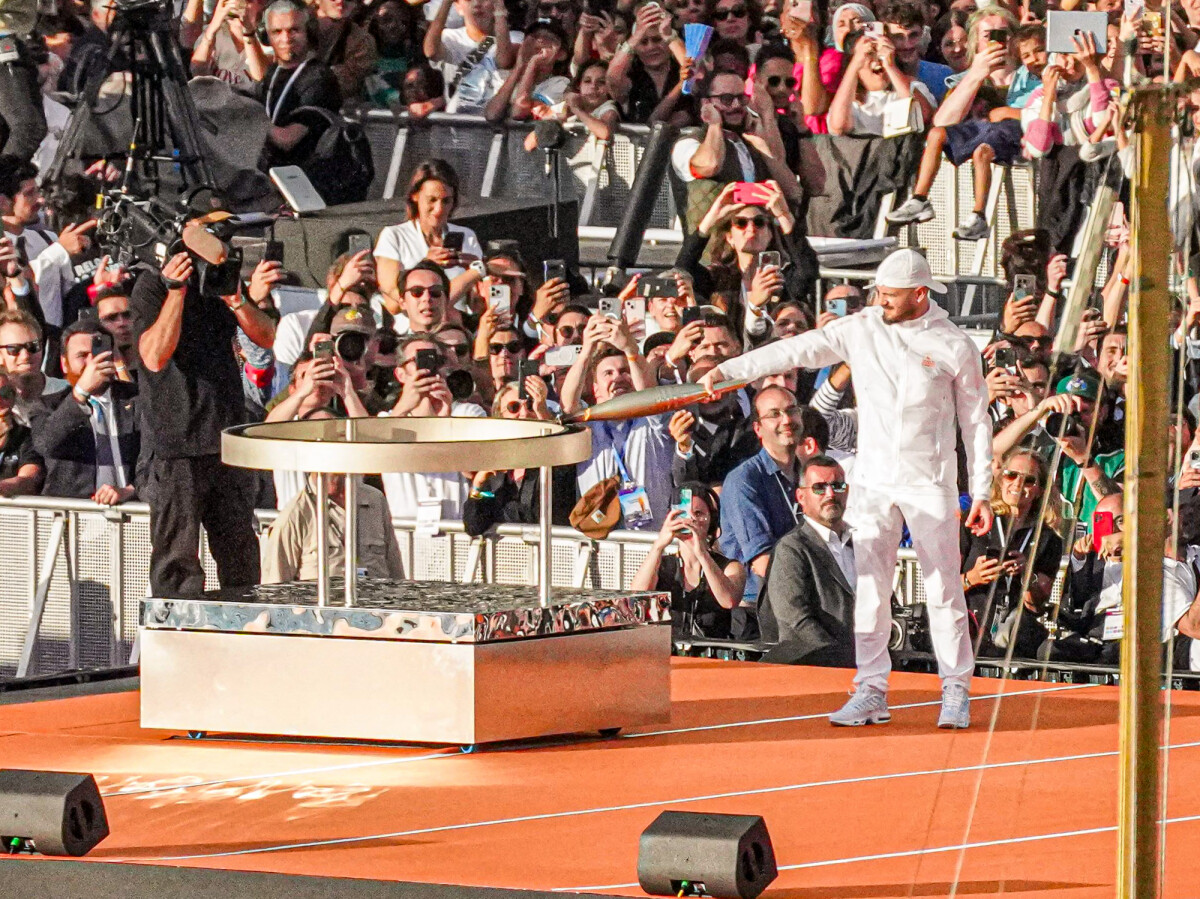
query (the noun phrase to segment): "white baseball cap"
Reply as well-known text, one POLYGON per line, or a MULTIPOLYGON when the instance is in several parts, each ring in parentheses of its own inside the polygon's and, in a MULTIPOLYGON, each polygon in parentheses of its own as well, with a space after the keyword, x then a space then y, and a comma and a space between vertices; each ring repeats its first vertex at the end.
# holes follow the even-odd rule
POLYGON ((915 249, 905 248, 896 251, 887 256, 877 269, 874 281, 875 287, 904 288, 927 287, 930 291, 940 294, 946 293, 948 287, 933 278, 930 267, 925 257, 915 249))

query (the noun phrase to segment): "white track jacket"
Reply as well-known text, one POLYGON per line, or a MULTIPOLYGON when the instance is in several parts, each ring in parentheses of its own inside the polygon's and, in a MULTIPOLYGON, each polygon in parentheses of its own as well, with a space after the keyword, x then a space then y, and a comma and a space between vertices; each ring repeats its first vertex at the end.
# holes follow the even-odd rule
POLYGON ((970 338, 953 323, 942 308, 931 302, 928 312, 917 320, 887 324, 879 307, 870 307, 817 329, 785 339, 720 364, 721 374, 730 379, 753 379, 798 368, 821 368, 844 360, 851 367, 859 412, 858 447, 853 472, 853 484, 887 493, 957 493, 956 420, 963 435, 972 500, 985 500, 990 497, 992 428, 987 411, 987 391, 979 352, 970 338))

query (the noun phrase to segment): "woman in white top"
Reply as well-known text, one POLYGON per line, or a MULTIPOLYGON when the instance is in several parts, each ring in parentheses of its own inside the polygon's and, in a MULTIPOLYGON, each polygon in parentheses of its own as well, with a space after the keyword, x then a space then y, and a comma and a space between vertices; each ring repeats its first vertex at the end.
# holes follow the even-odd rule
POLYGON ((482 249, 474 230, 449 223, 460 196, 458 175, 451 165, 440 158, 421 162, 413 174, 407 194, 408 220, 401 224, 387 227, 380 232, 374 251, 379 288, 390 311, 395 315, 402 309, 398 286, 400 274, 425 258, 443 267, 451 281, 451 297, 456 300, 476 278, 463 267, 468 263, 482 258, 482 249), (448 234, 461 234, 461 250, 446 245, 448 234))
POLYGON ((925 85, 902 72, 896 63, 894 47, 888 37, 860 31, 849 34, 845 41, 846 55, 850 58, 828 111, 827 121, 830 134, 883 135, 884 109, 891 101, 913 99, 920 108, 923 122, 931 122, 936 103, 925 85))

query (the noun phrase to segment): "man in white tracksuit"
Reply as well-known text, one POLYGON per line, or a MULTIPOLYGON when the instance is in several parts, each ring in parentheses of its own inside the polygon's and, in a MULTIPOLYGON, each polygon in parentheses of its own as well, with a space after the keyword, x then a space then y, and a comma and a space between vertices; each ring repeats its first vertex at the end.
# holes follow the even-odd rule
POLYGON ((967 610, 961 585, 955 421, 961 429, 969 471, 972 505, 966 526, 979 535, 991 528, 991 427, 987 411, 987 392, 979 353, 972 341, 929 296, 930 290, 944 294, 946 287, 934 280, 924 256, 906 248, 887 256, 876 273, 876 306, 723 363, 701 380, 708 388, 725 379, 753 379, 798 368, 818 368, 845 361, 853 372, 859 411, 859 437, 847 521, 852 525, 857 574, 855 621, 857 674, 855 695, 829 720, 836 725, 854 726, 891 720, 885 697, 891 666, 888 648, 894 570, 903 523, 907 523, 923 574, 931 636, 943 685, 939 728, 969 727, 968 689, 974 661, 967 625, 967 610))

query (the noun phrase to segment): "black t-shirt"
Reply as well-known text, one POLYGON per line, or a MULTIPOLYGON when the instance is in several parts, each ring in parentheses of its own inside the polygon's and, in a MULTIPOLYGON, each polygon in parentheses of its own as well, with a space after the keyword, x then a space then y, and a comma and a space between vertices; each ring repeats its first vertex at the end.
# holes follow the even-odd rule
MULTIPOLYGON (((732 624, 731 611, 722 607, 715 598, 703 572, 699 583, 690 590, 685 590, 682 562, 678 555, 664 555, 661 560, 655 589, 671 593, 672 632, 678 636, 686 636, 728 639, 732 636, 732 624)), ((732 561, 717 552, 711 552, 713 560, 722 572, 732 561)))
POLYGON ((44 465, 43 458, 33 449, 32 433, 30 429, 14 420, 11 429, 5 438, 0 439, 0 479, 6 479, 17 476, 21 467, 29 464, 44 465))
MULTIPOLYGON (((162 371, 152 372, 143 365, 138 385, 144 399, 143 449, 163 458, 183 458, 220 453, 220 436, 223 429, 246 422, 240 373, 232 347, 237 328, 235 315, 219 297, 203 297, 192 284, 185 299, 179 341, 174 354, 162 371)), ((157 271, 148 268, 141 272, 129 299, 137 338, 156 321, 168 291, 157 271)))
POLYGON ((635 59, 629 70, 631 86, 623 116, 624 120, 631 123, 647 123, 658 104, 669 91, 678 83, 680 68, 673 56, 670 60, 668 74, 664 84, 665 91, 660 94, 653 79, 645 68, 640 59, 635 59))
POLYGON ((294 115, 302 107, 318 107, 337 114, 341 104, 340 91, 334 74, 325 64, 311 58, 296 68, 285 69, 273 64, 260 84, 259 95, 274 125, 285 126, 299 122, 309 126, 309 133, 291 150, 283 151, 268 146, 271 165, 300 164, 310 156, 323 130, 320 120, 306 118, 304 114, 294 115))

